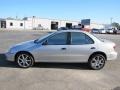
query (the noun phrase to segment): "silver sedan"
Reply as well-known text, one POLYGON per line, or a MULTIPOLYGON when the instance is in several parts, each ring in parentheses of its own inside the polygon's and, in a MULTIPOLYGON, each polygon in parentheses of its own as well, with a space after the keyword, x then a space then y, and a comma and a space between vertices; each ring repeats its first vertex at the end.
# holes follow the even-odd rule
POLYGON ((68 63, 79 63, 81 62, 88 63, 91 69, 98 70, 103 68, 107 60, 115 60, 117 57, 117 53, 115 50, 115 43, 112 42, 107 40, 101 40, 97 38, 91 34, 86 32, 75 30, 63 30, 65 31, 60 31, 54 32, 43 37, 38 39, 25 42, 15 45, 14 46, 10 48, 6 54, 7 58, 7 60, 16 62, 19 66, 23 68, 27 68, 33 66, 35 62, 51 62, 68 63))

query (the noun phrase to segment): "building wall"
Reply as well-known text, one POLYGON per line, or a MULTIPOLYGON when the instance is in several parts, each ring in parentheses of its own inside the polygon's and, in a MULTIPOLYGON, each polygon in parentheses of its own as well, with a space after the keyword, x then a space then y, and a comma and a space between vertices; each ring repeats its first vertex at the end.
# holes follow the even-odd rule
POLYGON ((37 22, 36 26, 37 24, 37 26, 41 24, 41 26, 45 29, 49 29, 50 31, 51 27, 51 20, 45 19, 38 19, 36 20, 37 22))
POLYGON ((24 29, 28 29, 28 30, 32 29, 32 21, 30 20, 26 20, 28 21, 24 20, 25 24, 24 29))
POLYGON ((69 21, 65 20, 67 21, 60 20, 59 23, 59 28, 62 27, 66 27, 66 23, 72 23, 72 27, 74 25, 78 25, 80 23, 77 21, 69 21))
POLYGON ((35 18, 30 18, 25 22, 27 22, 26 26, 29 26, 27 25, 31 24, 30 27, 31 25, 31 29, 39 27, 40 24, 43 28, 47 29, 50 29, 51 28, 50 24, 51 26, 51 21, 47 19, 43 19, 35 18))
POLYGON ((24 24, 25 26, 24 21, 18 20, 6 20, 6 29, 24 29, 24 28, 24 24), (20 26, 21 22, 23 25, 23 26, 20 26), (11 26, 10 23, 14 24, 11 26))
POLYGON ((92 28, 98 29, 102 29, 106 26, 104 24, 94 23, 89 24, 91 25, 86 25, 85 28, 94 29, 92 28))
POLYGON ((104 27, 104 25, 103 24, 91 23, 91 27, 90 25, 91 28, 103 29, 104 27))
MULTIPOLYGON (((12 20, 4 19, 6 22, 6 29, 24 29, 22 30, 27 29, 25 30, 29 29, 27 30, 37 28, 40 26, 41 26, 45 29, 47 30, 51 30, 51 22, 58 22, 58 28, 62 27, 66 27, 66 23, 72 23, 72 26, 77 25, 81 22, 77 21, 75 21, 63 20, 49 19, 47 19, 34 17, 30 17, 32 18, 27 18, 24 20, 12 20), (20 23, 23 23, 23 26, 20 26, 20 23), (13 23, 13 26, 10 25, 10 23, 13 23)), ((101 29, 105 27, 105 25, 97 23, 90 23, 90 25, 85 25, 85 28, 94 29, 92 28, 101 29)))
POLYGON ((58 28, 62 27, 66 27, 66 23, 72 23, 72 25, 78 25, 79 22, 77 21, 73 21, 61 20, 49 19, 35 18, 28 18, 26 22, 27 23, 26 26, 26 28, 28 24, 29 26, 30 22, 31 22, 31 28, 35 28, 39 26, 40 24, 43 28, 48 29, 50 30, 51 28, 51 22, 58 22, 58 28), (29 23, 28 23, 28 22, 29 22, 29 23))

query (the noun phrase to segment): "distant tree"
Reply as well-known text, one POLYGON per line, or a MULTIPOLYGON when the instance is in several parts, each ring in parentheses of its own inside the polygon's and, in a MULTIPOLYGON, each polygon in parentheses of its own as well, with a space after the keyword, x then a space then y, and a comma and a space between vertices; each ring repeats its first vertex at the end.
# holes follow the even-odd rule
POLYGON ((120 27, 119 23, 114 22, 110 25, 112 25, 112 27, 119 29, 120 29, 120 27))

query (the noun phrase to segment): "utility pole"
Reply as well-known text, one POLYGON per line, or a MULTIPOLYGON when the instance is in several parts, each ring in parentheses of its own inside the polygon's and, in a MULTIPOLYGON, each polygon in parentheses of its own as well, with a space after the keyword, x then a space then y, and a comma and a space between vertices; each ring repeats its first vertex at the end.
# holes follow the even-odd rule
POLYGON ((24 21, 24 29, 25 31, 25 26, 26 24, 24 19, 24 21))
POLYGON ((113 18, 111 16, 110 21, 111 25, 113 22, 113 18))

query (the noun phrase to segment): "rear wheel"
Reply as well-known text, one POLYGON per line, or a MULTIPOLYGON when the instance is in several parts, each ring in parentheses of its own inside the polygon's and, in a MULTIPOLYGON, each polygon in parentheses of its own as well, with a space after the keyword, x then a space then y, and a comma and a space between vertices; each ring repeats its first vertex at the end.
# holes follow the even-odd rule
POLYGON ((88 61, 90 68, 92 68, 94 70, 98 70, 102 69, 105 65, 106 59, 104 55, 100 54, 95 54, 94 56, 93 54, 89 60, 89 63, 88 61))
POLYGON ((28 68, 34 65, 34 58, 29 54, 25 53, 21 53, 16 56, 16 61, 19 67, 24 68, 28 68))

